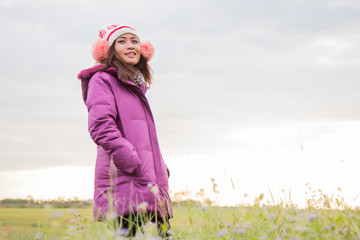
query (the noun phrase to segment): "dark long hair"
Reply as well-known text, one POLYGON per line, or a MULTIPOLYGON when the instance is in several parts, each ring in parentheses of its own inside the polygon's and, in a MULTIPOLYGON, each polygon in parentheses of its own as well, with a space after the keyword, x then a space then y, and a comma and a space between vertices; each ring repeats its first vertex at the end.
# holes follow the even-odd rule
POLYGON ((113 43, 109 49, 107 53, 106 57, 102 62, 103 65, 104 63, 104 67, 97 69, 97 71, 103 71, 109 68, 110 67, 114 67, 118 70, 120 78, 124 79, 129 80, 135 83, 135 80, 136 70, 139 70, 142 74, 146 83, 147 86, 150 86, 152 82, 152 76, 151 71, 152 71, 145 58, 141 55, 139 61, 136 65, 132 66, 123 62, 116 57, 115 44, 113 43))

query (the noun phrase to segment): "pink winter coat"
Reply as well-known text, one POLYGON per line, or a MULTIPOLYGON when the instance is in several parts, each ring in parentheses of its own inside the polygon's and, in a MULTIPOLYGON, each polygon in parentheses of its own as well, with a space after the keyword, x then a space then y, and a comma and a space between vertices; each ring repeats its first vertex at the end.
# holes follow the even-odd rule
POLYGON ((111 209, 109 205, 112 201, 114 211, 119 215, 127 215, 131 213, 142 211, 157 213, 159 217, 172 217, 171 201, 168 192, 168 170, 161 155, 153 117, 150 107, 145 95, 147 89, 145 86, 139 87, 131 81, 120 79, 116 68, 110 68, 105 71, 95 72, 102 65, 98 65, 88 69, 81 71, 78 76, 82 83, 83 98, 88 110, 88 129, 92 138, 97 145, 97 156, 95 170, 94 209, 94 217, 98 219, 104 219, 107 212, 111 209))

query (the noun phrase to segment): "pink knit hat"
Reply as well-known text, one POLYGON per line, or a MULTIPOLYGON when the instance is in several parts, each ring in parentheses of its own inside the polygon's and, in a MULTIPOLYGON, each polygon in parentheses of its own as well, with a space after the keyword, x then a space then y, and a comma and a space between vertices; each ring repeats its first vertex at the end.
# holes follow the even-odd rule
MULTIPOLYGON (((126 33, 131 33, 139 38, 134 28, 125 25, 117 24, 105 24, 99 31, 99 35, 100 39, 96 40, 93 45, 92 50, 92 55, 96 62, 101 63, 105 58, 108 51, 110 47, 117 38, 122 35, 126 33)), ((154 48, 150 41, 142 41, 141 44, 141 53, 145 59, 149 62, 154 54, 154 48)))

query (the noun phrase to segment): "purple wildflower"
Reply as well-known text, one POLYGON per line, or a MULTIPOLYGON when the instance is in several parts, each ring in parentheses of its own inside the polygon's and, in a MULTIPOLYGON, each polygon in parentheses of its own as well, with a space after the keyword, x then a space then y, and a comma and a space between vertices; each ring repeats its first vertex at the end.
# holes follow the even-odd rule
POLYGON ((314 219, 317 219, 318 217, 318 215, 313 213, 312 213, 308 216, 308 220, 311 221, 314 219))
POLYGON ((227 232, 226 229, 224 229, 220 230, 217 234, 217 237, 221 237, 227 232))

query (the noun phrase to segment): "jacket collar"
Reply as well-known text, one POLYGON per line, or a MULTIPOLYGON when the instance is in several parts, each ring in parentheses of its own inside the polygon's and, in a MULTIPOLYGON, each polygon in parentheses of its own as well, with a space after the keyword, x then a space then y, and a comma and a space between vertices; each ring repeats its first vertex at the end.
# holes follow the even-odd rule
MULTIPOLYGON (((109 67, 109 68, 104 70, 104 72, 105 72, 120 80, 122 82, 134 88, 140 88, 143 94, 145 94, 147 91, 148 89, 149 88, 144 85, 140 86, 140 87, 133 82, 129 80, 121 78, 119 74, 119 73, 115 67, 109 67)), ((86 85, 88 85, 85 83, 89 81, 92 76, 92 75, 96 73, 98 69, 99 69, 105 66, 103 64, 99 64, 90 68, 83 70, 78 74, 78 78, 86 85)))

